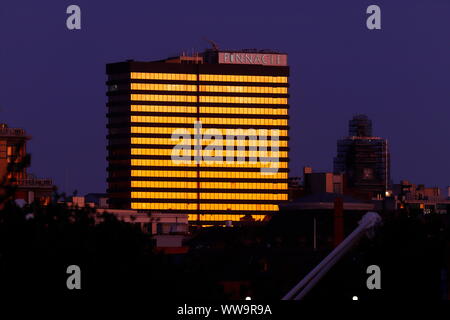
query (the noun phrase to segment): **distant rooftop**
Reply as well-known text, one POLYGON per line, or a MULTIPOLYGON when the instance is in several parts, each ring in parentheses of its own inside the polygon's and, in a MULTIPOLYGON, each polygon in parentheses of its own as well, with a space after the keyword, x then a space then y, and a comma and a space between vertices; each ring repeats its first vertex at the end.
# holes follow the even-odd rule
POLYGON ((369 116, 362 114, 358 114, 360 115, 355 115, 349 122, 349 136, 352 137, 371 137, 372 135, 372 121, 367 117, 369 116))
POLYGON ((200 64, 204 63, 215 64, 248 64, 274 66, 287 66, 287 54, 273 49, 260 49, 250 48, 234 50, 225 49, 225 50, 214 48, 212 49, 206 49, 202 52, 197 52, 193 51, 189 52, 183 52, 179 55, 156 61, 154 62, 179 63, 189 63, 200 64))
POLYGON ((3 123, 0 123, 0 137, 22 137, 28 139, 32 138, 28 136, 27 136, 26 132, 24 129, 18 128, 9 128, 7 124, 3 123))
POLYGON ((207 49, 203 52, 227 52, 232 53, 230 52, 243 53, 258 53, 277 54, 287 54, 277 50, 271 49, 261 49, 251 48, 248 48, 244 49, 239 49, 233 50, 229 49, 223 50, 207 49))

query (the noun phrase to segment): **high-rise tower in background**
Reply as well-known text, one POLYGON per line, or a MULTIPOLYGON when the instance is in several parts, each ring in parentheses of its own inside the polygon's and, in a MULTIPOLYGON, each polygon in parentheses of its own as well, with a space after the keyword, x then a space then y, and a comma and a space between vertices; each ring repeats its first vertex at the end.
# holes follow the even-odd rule
POLYGON ((387 139, 372 136, 372 121, 365 115, 356 115, 349 122, 349 135, 346 139, 338 140, 337 147, 337 155, 334 160, 334 172, 345 174, 349 191, 362 196, 370 198, 384 196, 390 189, 390 154, 387 139))
POLYGON ((287 55, 271 51, 244 50, 240 52, 208 50, 203 53, 192 56, 181 56, 153 62, 126 61, 107 65, 108 84, 108 190, 111 207, 153 212, 188 213, 190 222, 202 224, 221 224, 225 221, 237 221, 251 219, 259 221, 278 211, 278 204, 288 199, 288 76, 287 55), (185 148, 180 152, 190 160, 182 162, 173 161, 180 146, 185 148), (215 156, 214 161, 205 161, 202 157, 215 156), (265 173, 264 168, 277 168, 265 173))

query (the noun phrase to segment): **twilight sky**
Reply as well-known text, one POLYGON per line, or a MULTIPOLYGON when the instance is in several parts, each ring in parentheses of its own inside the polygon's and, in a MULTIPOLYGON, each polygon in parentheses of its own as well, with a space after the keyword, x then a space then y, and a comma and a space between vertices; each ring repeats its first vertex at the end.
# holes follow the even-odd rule
POLYGON ((392 176, 395 182, 401 179, 443 187, 450 184, 450 151, 448 139, 450 132, 450 0, 372 0, 212 1, 151 1, 147 0, 103 1, 72 0, 68 1, 38 1, 2 0, 0 6, 0 121, 15 127, 25 128, 33 137, 29 147, 32 158, 31 171, 39 176, 52 178, 62 191, 71 192, 76 189, 82 194, 90 192, 104 192, 106 185, 106 109, 105 64, 127 59, 144 60, 160 59, 194 49, 200 51, 210 45, 202 37, 213 39, 222 49, 269 48, 288 52, 291 69, 291 123, 291 176, 300 175, 303 165, 310 165, 319 170, 332 170, 332 161, 336 151, 336 140, 346 135, 348 121, 355 113, 365 113, 374 121, 374 134, 389 138, 392 156, 392 176), (72 4, 80 5, 82 12, 82 31, 69 31, 66 27, 66 8, 72 4), (382 12, 382 30, 372 32, 366 28, 366 8, 372 4, 380 5, 382 12))

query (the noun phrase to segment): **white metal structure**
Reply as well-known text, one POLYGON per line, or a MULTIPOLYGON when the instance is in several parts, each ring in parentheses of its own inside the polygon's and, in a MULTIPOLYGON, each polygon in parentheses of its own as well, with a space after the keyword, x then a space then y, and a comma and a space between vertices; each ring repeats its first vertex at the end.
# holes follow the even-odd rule
POLYGON ((359 222, 359 226, 347 237, 325 258, 307 275, 282 298, 282 300, 301 300, 318 282, 342 257, 346 253, 358 243, 361 238, 365 235, 369 237, 373 237, 373 229, 381 223, 381 217, 375 212, 367 212, 359 222))

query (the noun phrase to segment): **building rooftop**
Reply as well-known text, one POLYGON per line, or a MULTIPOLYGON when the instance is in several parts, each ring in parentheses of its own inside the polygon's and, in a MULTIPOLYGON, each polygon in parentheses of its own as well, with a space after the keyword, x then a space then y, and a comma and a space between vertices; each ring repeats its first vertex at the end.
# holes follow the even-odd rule
POLYGON ((365 203, 362 201, 354 198, 350 196, 341 194, 333 193, 319 193, 315 194, 312 194, 299 198, 292 202, 293 203, 308 203, 315 202, 319 203, 334 202, 336 198, 340 198, 344 201, 342 202, 353 203, 365 203))
MULTIPOLYGON (((229 50, 207 49, 202 52, 182 52, 181 54, 163 59, 144 62, 147 63, 164 63, 187 64, 228 64, 253 65, 276 66, 287 66, 287 54, 273 49, 249 49, 229 50)), ((126 62, 133 62, 142 63, 143 61, 126 60, 126 62)))
POLYGON ((286 209, 289 210, 329 210, 334 208, 334 202, 337 198, 341 198, 343 201, 343 210, 355 210, 368 211, 374 209, 374 204, 365 202, 354 198, 350 196, 341 194, 333 193, 317 193, 315 194, 311 194, 297 199, 292 202, 285 204, 280 204, 280 210, 286 209))
POLYGON ((0 126, 0 137, 17 137, 24 138, 28 140, 32 138, 31 137, 27 135, 25 130, 20 128, 9 128, 7 124, 3 123, 1 123, 0 126))

